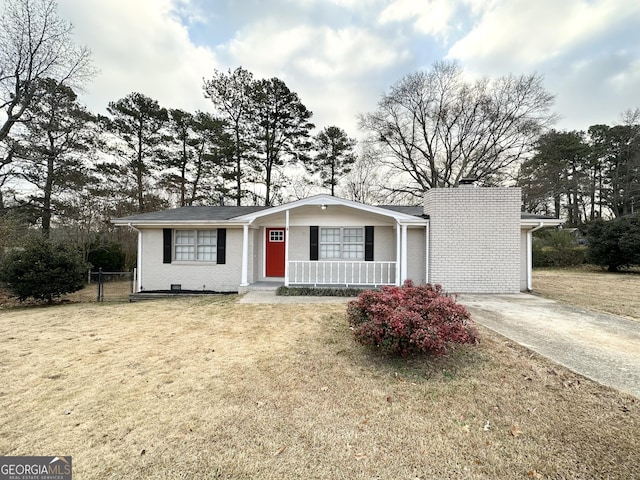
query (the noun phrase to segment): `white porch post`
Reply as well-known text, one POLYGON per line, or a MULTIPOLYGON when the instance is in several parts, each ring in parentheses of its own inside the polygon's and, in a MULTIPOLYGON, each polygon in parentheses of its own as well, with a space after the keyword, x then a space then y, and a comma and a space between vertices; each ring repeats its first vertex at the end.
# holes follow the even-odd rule
POLYGON ((249 285, 248 280, 248 265, 249 243, 249 237, 248 233, 249 225, 243 225, 243 233, 242 256, 242 263, 241 282, 240 286, 245 287, 249 285))
POLYGON ((138 230, 137 258, 137 291, 134 293, 141 292, 142 282, 142 231, 138 230))
POLYGON ((532 233, 544 227, 544 225, 541 221, 537 226, 527 231, 526 236, 526 241, 527 259, 526 263, 527 275, 527 291, 533 291, 532 284, 532 233))
POLYGON ((429 280, 429 242, 430 226, 428 222, 425 227, 425 282, 426 284, 430 283, 429 280))
POLYGON ((526 253, 527 257, 526 261, 527 279, 527 290, 530 291, 532 290, 532 230, 528 230, 526 233, 526 253))
POLYGON ((401 284, 401 229, 399 221, 396 226, 396 273, 395 284, 400 287, 401 284))
POLYGON ((408 246, 407 237, 407 226, 405 223, 402 227, 402 236, 401 259, 402 264, 401 269, 401 283, 404 283, 408 276, 407 273, 407 244, 408 246))
POLYGON ((289 286, 289 237, 290 213, 290 210, 288 208, 285 212, 285 269, 284 286, 287 287, 289 286))

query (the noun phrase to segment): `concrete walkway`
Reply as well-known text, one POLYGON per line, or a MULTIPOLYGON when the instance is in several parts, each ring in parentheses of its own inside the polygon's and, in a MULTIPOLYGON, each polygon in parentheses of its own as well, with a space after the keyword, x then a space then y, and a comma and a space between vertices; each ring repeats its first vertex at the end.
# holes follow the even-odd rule
POLYGON ((270 290, 253 290, 246 293, 240 298, 239 303, 276 304, 299 304, 322 303, 347 303, 356 297, 315 296, 277 296, 275 293, 275 288, 270 290))
POLYGON ((502 295, 467 295, 459 296, 459 302, 467 306, 475 321, 517 342, 586 377, 640 398, 640 322, 618 316, 596 313, 528 294, 502 295))

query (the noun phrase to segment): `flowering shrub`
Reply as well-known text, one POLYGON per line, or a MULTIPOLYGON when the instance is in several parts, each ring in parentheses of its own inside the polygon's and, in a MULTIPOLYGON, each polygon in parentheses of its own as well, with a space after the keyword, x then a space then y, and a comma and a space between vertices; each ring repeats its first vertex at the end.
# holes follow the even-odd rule
POLYGON ((404 356, 425 353, 444 355, 450 343, 477 343, 479 338, 468 311, 451 297, 445 294, 440 285, 429 285, 415 286, 411 280, 407 280, 402 287, 382 287, 381 291, 368 290, 360 294, 357 299, 348 304, 348 319, 357 341, 365 345, 372 345, 388 353, 404 356))

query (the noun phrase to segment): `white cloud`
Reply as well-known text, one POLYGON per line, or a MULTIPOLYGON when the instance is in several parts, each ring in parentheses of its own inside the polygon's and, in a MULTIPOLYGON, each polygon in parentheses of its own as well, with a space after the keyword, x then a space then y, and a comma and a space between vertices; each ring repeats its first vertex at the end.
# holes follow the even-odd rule
POLYGON ((314 112, 313 120, 319 127, 334 124, 348 131, 350 135, 357 135, 357 114, 375 106, 370 104, 370 98, 375 99, 386 86, 377 83, 386 73, 408 58, 409 53, 399 42, 378 36, 366 29, 354 26, 334 29, 326 25, 313 26, 304 24, 287 27, 274 20, 267 20, 243 29, 226 45, 221 48, 220 53, 246 68, 259 78, 277 76, 287 83, 290 88, 298 93, 306 106, 314 112))
POLYGON ((474 27, 449 48, 448 57, 460 61, 468 73, 475 75, 500 75, 538 72, 544 75, 546 88, 556 95, 556 111, 562 116, 557 128, 584 129, 596 123, 614 123, 622 111, 640 105, 640 77, 639 73, 640 43, 640 3, 623 0, 540 0, 533 2, 526 0, 496 0, 491 4, 478 8, 474 27))
MULTIPOLYGON (((179 20, 177 7, 169 0, 112 0, 108 2, 79 0, 60 0, 60 14, 74 23, 77 41, 88 46, 92 50, 95 63, 100 73, 88 87, 91 100, 89 107, 96 111, 104 111, 109 101, 115 101, 134 91, 138 91, 159 101, 163 106, 193 109, 206 107, 202 92, 202 78, 210 75, 217 62, 211 50, 193 45, 189 38, 187 29, 179 20)), ((180 0, 178 7, 184 10, 188 5, 184 0, 180 0)))
POLYGON ((592 125, 602 123, 611 125, 619 122, 621 113, 629 109, 640 107, 640 60, 623 51, 610 55, 602 56, 598 58, 582 59, 566 65, 561 71, 551 71, 546 77, 549 88, 557 94, 557 111, 563 116, 560 127, 571 129, 585 129, 592 125))
POLYGON ((553 0, 500 0, 481 12, 475 27, 465 36, 454 44, 449 51, 449 57, 456 58, 470 64, 480 64, 487 59, 494 59, 499 56, 514 66, 525 70, 558 56, 587 39, 597 35, 608 29, 614 24, 640 12, 640 4, 623 0, 564 0, 560 2, 553 0))
POLYGON ((333 30, 325 27, 314 31, 313 42, 316 46, 313 53, 298 60, 298 64, 310 75, 318 77, 351 77, 372 74, 376 71, 390 67, 400 62, 408 56, 408 52, 399 45, 395 45, 387 39, 375 36, 370 32, 361 28, 352 27, 338 30, 333 30))
POLYGON ((451 23, 457 10, 456 2, 449 0, 394 0, 391 4, 384 9, 380 14, 378 20, 382 25, 395 22, 413 21, 413 27, 418 33, 440 37, 446 37, 451 27, 451 23))
POLYGON ((282 71, 290 63, 291 59, 301 54, 304 50, 309 48, 311 28, 305 25, 282 28, 274 21, 268 20, 259 24, 252 24, 249 28, 245 28, 239 32, 226 44, 220 47, 220 51, 225 53, 227 57, 235 60, 237 64, 246 66, 260 76, 273 76, 282 71))
POLYGON ((174 4, 173 9, 187 20, 189 24, 198 24, 196 23, 204 24, 208 24, 208 17, 206 13, 197 5, 191 0, 173 0, 174 4))
MULTIPOLYGON (((631 91, 636 90, 640 84, 640 59, 637 59, 629 64, 629 68, 623 71, 620 71, 611 76, 608 83, 616 92, 627 92, 631 93, 631 91)), ((640 107, 640 105, 631 105, 628 107, 640 107)))
POLYGON ((279 77, 314 111, 317 125, 337 124, 355 136, 355 114, 373 109, 382 92, 403 75, 432 64, 446 55, 461 62, 466 72, 475 75, 499 75, 537 71, 544 74, 547 88, 558 95, 558 112, 578 123, 599 115, 605 123, 626 108, 640 107, 640 2, 628 0, 252 0, 243 1, 213 0, 59 0, 61 15, 75 23, 78 42, 90 47, 101 73, 89 87, 88 95, 82 97, 93 111, 103 112, 108 102, 117 100, 136 90, 158 100, 163 106, 208 109, 210 104, 202 95, 202 77, 209 78, 214 70, 244 66, 258 78, 279 77))
POLYGON ((374 108, 375 104, 370 104, 370 99, 375 97, 378 92, 363 84, 358 85, 342 81, 313 84, 307 83, 301 84, 297 90, 303 102, 314 114, 312 121, 319 130, 327 126, 335 125, 345 130, 349 136, 355 137, 359 135, 357 124, 357 114, 374 108))
POLYGON ((298 6, 300 5, 304 6, 313 5, 324 5, 328 4, 333 5, 350 10, 364 10, 372 8, 385 1, 386 0, 287 0, 291 3, 298 6))
POLYGON ((351 77, 370 73, 376 70, 389 67, 402 60, 408 55, 407 51, 383 38, 376 36, 363 28, 351 27, 340 29, 333 29, 327 26, 318 26, 302 25, 286 28, 273 21, 267 21, 257 25, 252 25, 250 29, 245 29, 225 46, 224 50, 241 64, 249 66, 265 76, 273 76, 274 72, 297 71, 316 78, 334 78, 338 76, 351 77))

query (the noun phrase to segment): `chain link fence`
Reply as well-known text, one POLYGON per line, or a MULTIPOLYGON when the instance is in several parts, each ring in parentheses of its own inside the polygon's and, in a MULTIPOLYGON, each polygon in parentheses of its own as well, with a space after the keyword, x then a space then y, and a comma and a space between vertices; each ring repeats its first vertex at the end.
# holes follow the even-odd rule
POLYGON ((134 292, 134 288, 135 276, 133 271, 127 272, 103 272, 101 269, 95 272, 91 271, 88 274, 88 282, 90 287, 93 286, 95 293, 95 298, 97 302, 114 301, 119 301, 128 300, 130 294, 134 292))

